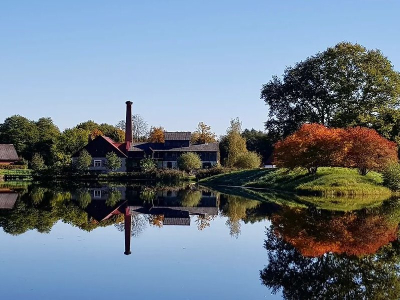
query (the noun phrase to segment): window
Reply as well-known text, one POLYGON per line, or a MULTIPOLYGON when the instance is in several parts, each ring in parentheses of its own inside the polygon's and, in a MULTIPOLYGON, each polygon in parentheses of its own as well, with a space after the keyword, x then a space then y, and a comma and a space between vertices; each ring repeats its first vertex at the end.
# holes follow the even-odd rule
POLYGON ((101 190, 95 190, 93 191, 94 193, 94 198, 101 198, 101 190))
POLYGON ((94 160, 94 167, 101 167, 102 165, 102 160, 94 160))

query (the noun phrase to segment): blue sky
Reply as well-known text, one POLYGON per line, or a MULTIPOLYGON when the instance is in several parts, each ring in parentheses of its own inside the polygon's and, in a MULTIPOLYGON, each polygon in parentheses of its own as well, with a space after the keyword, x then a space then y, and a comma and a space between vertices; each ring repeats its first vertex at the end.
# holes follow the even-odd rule
POLYGON ((0 0, 0 122, 10 115, 19 114, 31 119, 48 116, 63 130, 87 119, 114 124, 124 118, 125 100, 134 101, 133 111, 143 116, 149 125, 162 126, 168 130, 194 130, 200 121, 208 123, 217 134, 224 134, 231 118, 240 117, 244 128, 262 129, 267 116, 267 109, 259 97, 262 84, 268 82, 273 75, 281 75, 286 67, 341 41, 357 42, 368 48, 378 48, 391 60, 396 70, 400 69, 399 11, 400 1, 392 0, 325 1, 321 0, 256 1, 214 0, 191 1, 187 0, 165 1, 114 1, 91 0, 82 1, 0 0))

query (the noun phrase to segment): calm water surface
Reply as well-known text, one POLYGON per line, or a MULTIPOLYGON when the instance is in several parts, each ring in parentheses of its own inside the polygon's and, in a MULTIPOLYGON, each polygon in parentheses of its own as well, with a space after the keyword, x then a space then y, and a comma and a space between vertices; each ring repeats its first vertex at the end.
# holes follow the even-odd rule
POLYGON ((382 207, 354 212, 335 213, 297 206, 285 206, 224 194, 198 187, 164 188, 137 186, 99 186, 93 187, 78 187, 70 188, 31 186, 18 188, 5 186, 0 189, 0 226, 4 229, 0 234, 0 274, 1 299, 115 299, 123 297, 135 299, 264 299, 398 299, 400 294, 400 272, 399 268, 400 246, 397 237, 400 209, 397 201, 385 203, 382 207))

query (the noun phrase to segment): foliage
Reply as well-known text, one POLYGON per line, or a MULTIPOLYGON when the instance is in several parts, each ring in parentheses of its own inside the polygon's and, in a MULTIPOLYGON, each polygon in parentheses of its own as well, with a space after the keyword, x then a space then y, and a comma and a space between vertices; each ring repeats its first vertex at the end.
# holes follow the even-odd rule
POLYGON ((89 154, 87 150, 83 149, 80 153, 75 162, 75 168, 79 171, 84 171, 88 169, 92 162, 92 158, 90 154, 89 154))
POLYGON ((157 167, 155 162, 152 158, 148 157, 149 158, 145 158, 140 161, 140 167, 141 171, 147 172, 153 170, 157 167))
POLYGON ((52 150, 53 146, 56 142, 57 139, 61 134, 59 129, 53 122, 51 118, 41 118, 35 123, 38 131, 39 137, 38 141, 34 144, 34 151, 39 154, 44 158, 44 162, 48 165, 52 162, 52 150))
POLYGON ((187 189, 181 190, 179 193, 180 198, 181 198, 183 208, 184 207, 196 207, 200 203, 202 196, 202 195, 201 191, 195 190, 189 188, 187 189))
POLYGON ((195 132, 192 133, 191 142, 194 144, 201 144, 212 143, 216 142, 216 137, 215 133, 211 132, 211 127, 202 122, 200 122, 195 132))
POLYGON ((397 149, 396 144, 380 136, 375 130, 366 128, 359 127, 343 129, 332 128, 328 128, 320 124, 304 124, 300 129, 275 145, 274 157, 274 161, 277 166, 293 169, 297 167, 302 167, 307 169, 310 173, 315 174, 319 166, 325 166, 354 167, 358 169, 363 176, 371 170, 380 171, 391 161, 397 161, 397 149))
POLYGON ((188 153, 184 153, 178 157, 177 162, 179 169, 189 172, 194 170, 199 169, 202 167, 202 162, 200 157, 197 153, 191 152, 186 152, 188 153))
POLYGON ((103 136, 104 135, 102 131, 97 128, 93 130, 92 130, 89 137, 91 141, 95 139, 95 138, 99 136, 103 136))
POLYGON ((391 189, 391 190, 396 191, 400 190, 400 164, 398 163, 392 163, 388 165, 384 169, 382 173, 383 181, 383 185, 391 189))
POLYGON ((238 156, 244 153, 247 153, 246 142, 245 138, 241 137, 241 123, 238 118, 231 120, 230 126, 227 130, 227 136, 226 134, 227 144, 227 158, 225 164, 228 167, 233 167, 235 163, 238 156))
POLYGON ((260 271, 261 282, 275 293, 281 290, 285 299, 397 299, 400 292, 399 264, 400 260, 399 242, 394 242, 382 248, 376 253, 360 257, 341 254, 330 253, 317 257, 305 257, 292 245, 276 235, 274 231, 275 226, 267 230, 267 237, 263 245, 267 251, 267 264, 264 269, 260 271))
POLYGON ((118 189, 112 188, 111 187, 108 191, 107 199, 106 202, 105 202, 107 206, 112 207, 116 205, 122 198, 122 194, 121 193, 118 189))
POLYGON ((397 145, 380 136, 375 130, 361 127, 347 128, 345 135, 346 152, 345 157, 345 166, 358 168, 361 174, 365 175, 369 170, 382 171, 389 163, 398 161, 397 154, 397 145))
POLYGON ((164 128, 162 127, 151 127, 149 135, 148 142, 155 143, 164 143, 165 140, 164 135, 164 128))
POLYGON ((279 167, 291 168, 302 167, 306 168, 311 173, 316 173, 318 167, 325 166, 337 166, 343 159, 342 139, 343 133, 341 129, 331 129, 319 124, 304 124, 300 129, 283 140, 276 143, 274 153, 274 163, 279 167))
POLYGON ((77 191, 76 198, 79 205, 82 209, 84 209, 91 203, 92 199, 91 195, 90 194, 87 190, 83 189, 77 191))
POLYGON ((36 153, 35 153, 32 158, 31 163, 31 169, 35 171, 39 171, 45 169, 46 167, 43 157, 40 154, 36 153))
POLYGON ((252 169, 260 167, 261 163, 261 156, 258 154, 254 152, 246 152, 248 153, 243 153, 237 156, 237 157, 233 166, 236 168, 241 169, 252 169))
POLYGON ((3 124, 0 124, 0 143, 5 144, 13 144, 18 154, 23 156, 25 158, 30 160, 32 156, 35 147, 35 143, 39 141, 39 134, 38 129, 35 122, 28 120, 28 119, 18 115, 14 115, 6 119, 3 124))
POLYGON ((106 154, 106 162, 105 164, 108 170, 113 171, 114 171, 120 168, 121 166, 121 160, 114 152, 110 152, 106 154))
MULTIPOLYGON (((137 114, 133 115, 132 116, 132 132, 134 141, 138 142, 142 141, 146 141, 147 137, 149 133, 148 124, 143 118, 141 115, 137 114)), ((125 131, 126 127, 126 121, 124 120, 120 120, 116 126, 117 127, 122 130, 125 131)))
POLYGON ((273 151, 273 148, 272 143, 267 133, 253 129, 249 130, 250 129, 246 129, 241 133, 242 137, 246 139, 246 147, 248 151, 252 151, 257 153, 262 156, 262 161, 264 164, 268 163, 273 151))
POLYGON ((369 124, 383 134, 388 134, 392 140, 396 139, 393 133, 398 134, 398 130, 393 130, 393 126, 397 126, 398 121, 392 122, 391 118, 392 114, 398 115, 394 109, 399 104, 400 94, 400 74, 394 70, 390 61, 378 50, 368 50, 360 45, 342 42, 297 64, 293 67, 286 68, 282 80, 276 76, 269 82, 262 87, 261 97, 268 106, 269 118, 265 124, 267 131, 274 140, 286 137, 296 131, 305 123, 318 123, 328 126, 342 127, 353 126, 365 126, 369 124))

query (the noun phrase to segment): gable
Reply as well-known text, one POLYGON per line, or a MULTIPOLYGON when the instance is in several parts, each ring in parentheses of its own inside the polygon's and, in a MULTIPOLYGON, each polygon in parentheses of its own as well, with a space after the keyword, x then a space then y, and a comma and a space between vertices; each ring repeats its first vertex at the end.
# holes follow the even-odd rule
POLYGON ((114 144, 112 140, 106 137, 100 136, 98 136, 92 141, 82 149, 73 155, 73 157, 78 157, 80 152, 84 149, 93 157, 105 157, 107 153, 111 152, 115 153, 118 157, 122 158, 126 158, 127 156, 114 144))

